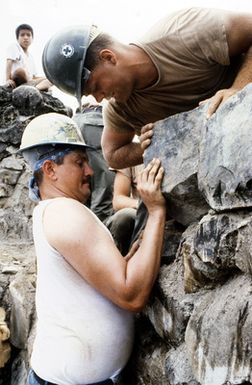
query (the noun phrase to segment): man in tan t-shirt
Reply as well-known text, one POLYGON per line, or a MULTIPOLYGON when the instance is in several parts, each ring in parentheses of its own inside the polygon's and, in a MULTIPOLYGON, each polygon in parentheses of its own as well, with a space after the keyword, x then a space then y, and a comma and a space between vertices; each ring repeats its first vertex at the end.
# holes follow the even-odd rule
POLYGON ((83 35, 73 28, 51 39, 45 49, 43 59, 44 69, 49 79, 59 87, 78 96, 92 94, 99 103, 103 99, 110 99, 104 111, 105 128, 103 132, 102 145, 105 158, 112 168, 125 168, 142 162, 143 149, 149 144, 152 126, 144 126, 173 114, 195 108, 202 101, 212 97, 208 110, 208 115, 212 114, 224 101, 252 81, 252 14, 205 8, 190 8, 173 13, 160 20, 141 40, 128 44, 122 44, 108 35, 96 30, 94 26, 90 29, 83 29, 83 35), (131 142, 135 134, 140 135, 143 126, 142 145, 131 142), (82 54, 82 61, 79 60, 81 38, 85 40, 85 48, 82 54), (72 42, 62 54, 58 51, 71 38, 72 42), (57 62, 57 67, 53 64, 57 62))

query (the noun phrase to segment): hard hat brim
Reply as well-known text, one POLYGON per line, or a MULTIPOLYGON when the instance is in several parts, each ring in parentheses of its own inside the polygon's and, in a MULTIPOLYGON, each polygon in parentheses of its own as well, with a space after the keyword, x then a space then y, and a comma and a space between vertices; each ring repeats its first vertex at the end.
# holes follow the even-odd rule
POLYGON ((80 142, 74 143, 70 143, 55 141, 56 142, 52 142, 42 143, 36 144, 22 148, 18 149, 16 153, 18 154, 22 154, 23 151, 29 150, 36 147, 46 146, 50 145, 55 146, 55 147, 59 145, 61 146, 77 148, 77 149, 79 148, 85 150, 89 150, 96 151, 96 148, 92 146, 80 142))

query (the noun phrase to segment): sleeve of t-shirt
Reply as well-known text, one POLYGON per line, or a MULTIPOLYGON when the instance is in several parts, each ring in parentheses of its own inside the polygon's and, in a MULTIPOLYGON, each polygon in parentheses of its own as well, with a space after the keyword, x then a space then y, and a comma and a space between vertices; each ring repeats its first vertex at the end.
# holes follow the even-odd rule
POLYGON ((6 55, 6 59, 10 59, 11 60, 16 61, 20 60, 20 53, 16 44, 12 44, 7 48, 6 55))
POLYGON ((114 101, 109 101, 104 107, 103 112, 104 126, 105 126, 114 131, 119 132, 119 131, 124 132, 129 132, 129 131, 133 132, 135 131, 134 126, 132 126, 127 118, 123 116, 123 110, 119 108, 118 107, 116 102, 114 101))
POLYGON ((177 21, 177 29, 181 39, 184 44, 191 53, 199 58, 206 60, 210 63, 218 63, 222 65, 229 65, 230 63, 229 52, 225 27, 224 22, 225 10, 206 8, 191 8, 181 14, 177 21))

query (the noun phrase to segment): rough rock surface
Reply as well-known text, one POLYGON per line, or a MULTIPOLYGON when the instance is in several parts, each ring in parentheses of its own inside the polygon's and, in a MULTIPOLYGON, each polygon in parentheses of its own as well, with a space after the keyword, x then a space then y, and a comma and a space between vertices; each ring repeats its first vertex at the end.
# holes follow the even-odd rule
POLYGON ((189 224, 197 220, 210 209, 198 188, 197 174, 199 166, 199 148, 202 128, 206 120, 204 112, 206 107, 198 107, 192 111, 181 113, 159 121, 155 123, 151 145, 147 148, 144 158, 144 163, 147 164, 154 157, 158 157, 161 161, 165 169, 165 174, 163 182, 163 191, 167 198, 169 205, 169 214, 180 223, 187 226, 189 224))
POLYGON ((252 171, 251 166, 252 152, 251 148, 252 138, 252 123, 251 119, 252 107, 252 84, 250 84, 241 91, 235 95, 226 103, 220 109, 220 111, 212 116, 202 130, 202 136, 198 177, 200 189, 211 207, 218 211, 235 209, 252 206, 252 171))
POLYGON ((206 106, 201 106, 191 111, 175 115, 155 123, 152 143, 146 151, 144 162, 148 163, 154 156, 160 158, 165 168, 165 175, 163 183, 163 190, 170 205, 171 216, 186 226, 199 219, 211 208, 217 211, 231 210, 252 207, 252 174, 251 167, 252 153, 251 149, 252 133, 251 113, 252 109, 252 84, 250 84, 241 91, 228 100, 208 121, 205 117, 206 106))
POLYGON ((185 337, 187 349, 195 376, 200 383, 215 385, 222 385, 228 381, 232 384, 238 384, 251 380, 251 362, 252 340, 251 334, 252 316, 252 300, 251 296, 252 288, 252 282, 251 277, 240 274, 232 278, 221 287, 217 287, 202 299, 201 303, 194 310, 188 323, 185 337))
MULTIPOLYGON (((145 155, 145 163, 154 156, 161 158, 165 171, 163 187, 170 218, 166 223, 161 267, 159 276, 145 310, 136 316, 136 340, 133 354, 117 385, 252 385, 252 327, 251 304, 252 280, 251 242, 252 218, 250 187, 251 141, 250 125, 251 113, 251 84, 217 111, 208 122, 205 118, 205 107, 200 107, 192 111, 168 118, 155 124, 153 140, 145 155)), ((0 306, 5 312, 5 325, 10 331, 10 337, 5 341, 11 348, 10 358, 0 370, 0 385, 25 385, 36 324, 34 301, 36 274, 35 252, 32 243, 31 216, 34 205, 27 197, 27 185, 30 173, 20 156, 16 154, 24 127, 36 115, 52 111, 69 114, 68 109, 48 94, 32 95, 33 89, 16 89, 17 99, 13 98, 12 91, 0 86, 0 301, 0 306), (20 103, 20 97, 28 103, 20 103)), ((2 355, 0 346, 0 362, 9 355, 2 355)))

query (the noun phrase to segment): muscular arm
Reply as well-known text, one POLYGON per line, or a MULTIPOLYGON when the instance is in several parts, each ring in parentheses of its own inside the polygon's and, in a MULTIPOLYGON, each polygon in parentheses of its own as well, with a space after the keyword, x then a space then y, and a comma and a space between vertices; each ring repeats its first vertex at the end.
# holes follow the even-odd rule
POLYGON ((135 208, 135 210, 138 206, 138 200, 131 197, 131 182, 130 178, 121 172, 117 170, 114 182, 113 204, 113 208, 115 211, 119 210, 123 208, 135 208))
POLYGON ((231 57, 248 51, 252 44, 252 13, 245 13, 227 12, 224 19, 225 29, 226 27, 227 40, 229 49, 229 53, 231 57))
POLYGON ((224 20, 226 31, 230 58, 231 57, 245 53, 243 63, 231 87, 228 89, 218 91, 211 100, 211 102, 208 111, 208 116, 212 115, 220 105, 250 82, 252 82, 252 14, 226 12, 224 20))
POLYGON ((227 17, 226 25, 227 39, 229 48, 229 52, 231 57, 241 53, 245 53, 244 61, 239 72, 236 77, 232 86, 237 89, 241 89, 248 83, 252 81, 252 14, 244 14, 236 15, 232 14, 227 17))
POLYGON ((139 143, 131 143, 134 136, 134 132, 132 131, 127 132, 125 131, 116 132, 115 130, 106 125, 104 128, 101 141, 104 156, 110 167, 117 168, 124 168, 140 164, 144 161, 142 157, 143 152, 139 143))
POLYGON ((44 227, 48 241, 53 247, 59 251, 72 266, 90 285, 94 287, 103 295, 120 307, 132 311, 139 311, 146 303, 159 270, 165 220, 165 202, 160 190, 160 185, 162 178, 163 170, 155 171, 156 162, 154 168, 150 166, 140 175, 140 193, 148 209, 149 216, 140 246, 134 255, 127 261, 120 253, 114 243, 110 234, 97 218, 83 205, 75 200, 62 198, 55 201, 48 206, 44 215, 44 227), (153 182, 149 183, 152 178, 153 182))

